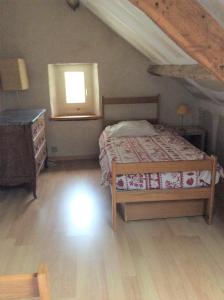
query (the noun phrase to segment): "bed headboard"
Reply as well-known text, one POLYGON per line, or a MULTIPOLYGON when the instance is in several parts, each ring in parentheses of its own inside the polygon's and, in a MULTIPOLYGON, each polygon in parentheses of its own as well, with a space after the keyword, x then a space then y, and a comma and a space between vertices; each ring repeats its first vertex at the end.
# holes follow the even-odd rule
POLYGON ((155 96, 141 97, 118 97, 114 98, 108 97, 102 97, 103 119, 103 126, 111 125, 120 121, 129 120, 138 120, 145 119, 154 124, 159 123, 160 103, 160 95, 155 96))

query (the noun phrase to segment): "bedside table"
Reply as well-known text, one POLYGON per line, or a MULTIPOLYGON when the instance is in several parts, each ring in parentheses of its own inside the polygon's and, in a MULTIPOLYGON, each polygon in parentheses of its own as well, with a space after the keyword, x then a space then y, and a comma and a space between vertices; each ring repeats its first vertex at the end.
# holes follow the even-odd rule
POLYGON ((203 151, 205 151, 205 147, 206 131, 202 128, 198 126, 186 126, 182 127, 178 126, 175 126, 174 128, 178 133, 180 135, 186 139, 191 143, 198 148, 203 151))

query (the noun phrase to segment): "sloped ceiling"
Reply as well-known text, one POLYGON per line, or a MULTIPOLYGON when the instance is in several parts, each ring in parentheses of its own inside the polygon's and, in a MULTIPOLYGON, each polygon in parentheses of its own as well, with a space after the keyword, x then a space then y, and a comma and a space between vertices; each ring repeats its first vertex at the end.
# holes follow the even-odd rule
MULTIPOLYGON (((114 31, 121 36, 147 57, 148 57, 152 64, 194 64, 196 62, 174 43, 166 34, 162 32, 160 28, 151 21, 151 19, 133 5, 127 0, 81 0, 81 2, 95 14, 114 31)), ((191 93, 197 97, 206 100, 210 99, 211 100, 218 104, 224 104, 224 87, 223 83, 215 82, 204 82, 187 79, 185 80, 180 80, 191 93)), ((224 27, 224 0, 197 0, 215 19, 224 27)))

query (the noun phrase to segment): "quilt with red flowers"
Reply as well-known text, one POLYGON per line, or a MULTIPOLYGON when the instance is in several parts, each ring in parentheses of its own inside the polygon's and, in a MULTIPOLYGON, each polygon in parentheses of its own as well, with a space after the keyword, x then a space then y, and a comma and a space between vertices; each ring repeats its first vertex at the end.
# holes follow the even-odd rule
MULTIPOLYGON (((197 160, 202 160, 206 158, 206 154, 195 147, 186 140, 177 134, 174 130, 165 127, 161 125, 157 125, 155 128, 158 134, 153 136, 133 137, 109 137, 107 133, 103 131, 99 139, 100 151, 100 155, 99 159, 102 172, 102 184, 105 186, 111 184, 111 164, 113 159, 120 163, 152 162, 159 161, 197 160)), ((140 190, 159 189, 182 188, 188 188, 206 186, 210 184, 211 180, 211 173, 208 171, 192 171, 190 172, 160 173, 132 174, 117 176, 116 181, 117 190, 140 190)), ((219 166, 217 170, 216 182, 218 182, 221 175, 223 178, 223 169, 219 166)))

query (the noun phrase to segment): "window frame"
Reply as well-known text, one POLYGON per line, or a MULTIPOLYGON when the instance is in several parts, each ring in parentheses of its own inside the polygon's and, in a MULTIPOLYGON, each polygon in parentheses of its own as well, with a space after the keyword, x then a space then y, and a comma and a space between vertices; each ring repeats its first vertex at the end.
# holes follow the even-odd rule
POLYGON ((92 64, 60 64, 55 66, 55 71, 57 90, 57 100, 58 110, 60 115, 75 115, 90 114, 93 109, 94 103, 93 99, 92 74, 92 64), (65 82, 64 73, 67 72, 74 72, 72 71, 84 72, 85 83, 85 87, 88 91, 85 103, 67 103, 66 100, 65 82))

